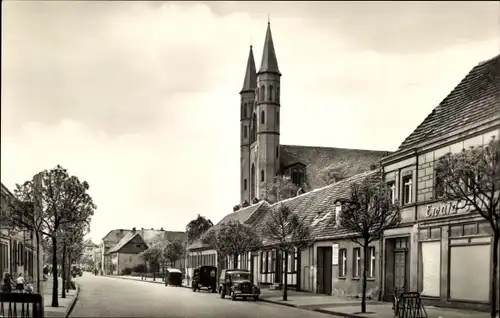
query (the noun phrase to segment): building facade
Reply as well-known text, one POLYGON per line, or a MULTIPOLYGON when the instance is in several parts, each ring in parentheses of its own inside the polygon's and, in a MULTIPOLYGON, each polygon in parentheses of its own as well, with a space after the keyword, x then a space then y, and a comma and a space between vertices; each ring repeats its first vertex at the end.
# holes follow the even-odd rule
MULTIPOLYGON (((6 272, 16 276, 21 273, 26 277, 37 278, 37 271, 41 269, 43 264, 43 249, 40 249, 40 258, 37 264, 37 244, 35 235, 30 231, 13 231, 6 227, 0 227, 0 273, 4 276, 6 272)), ((14 195, 1 183, 1 209, 2 217, 7 217, 10 212, 10 208, 8 202, 17 201, 14 195)))
POLYGON ((433 111, 401 145, 397 151, 382 160, 385 180, 393 190, 393 197, 402 204, 402 223, 399 228, 386 231, 383 242, 384 255, 382 273, 382 284, 384 300, 392 300, 392 292, 394 288, 403 288, 410 291, 419 291, 426 298, 426 302, 447 306, 478 308, 487 308, 491 302, 490 293, 492 254, 492 238, 490 226, 478 213, 457 203, 444 200, 438 186, 440 182, 436 177, 436 161, 447 153, 456 153, 471 147, 481 147, 487 145, 492 138, 500 139, 500 55, 476 66, 433 111))

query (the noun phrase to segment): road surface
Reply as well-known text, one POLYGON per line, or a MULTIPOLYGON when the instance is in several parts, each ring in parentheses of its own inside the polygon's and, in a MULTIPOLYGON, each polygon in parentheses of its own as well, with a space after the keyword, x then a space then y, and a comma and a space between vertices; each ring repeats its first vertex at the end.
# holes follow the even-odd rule
POLYGON ((70 316, 74 318, 83 317, 157 317, 180 318, 230 318, 234 317, 243 318, 288 318, 292 317, 311 318, 331 318, 332 316, 316 312, 267 303, 260 301, 232 301, 227 297, 221 300, 218 294, 214 294, 203 291, 194 293, 190 289, 182 287, 169 287, 159 284, 91 275, 87 272, 81 277, 77 278, 77 282, 80 286, 80 293, 76 304, 70 316))

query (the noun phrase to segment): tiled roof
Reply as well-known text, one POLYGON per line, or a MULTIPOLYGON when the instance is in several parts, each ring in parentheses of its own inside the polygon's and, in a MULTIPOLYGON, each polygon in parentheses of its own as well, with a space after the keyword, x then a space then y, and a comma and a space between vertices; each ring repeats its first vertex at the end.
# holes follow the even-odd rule
POLYGON ((467 75, 448 95, 400 145, 399 150, 407 149, 426 140, 451 132, 461 126, 466 125, 471 125, 489 119, 500 118, 500 55, 481 63, 474 67, 467 75))
POLYGON ((186 242, 187 240, 187 235, 185 232, 175 231, 165 231, 164 234, 165 239, 169 241, 169 242, 178 241, 186 242))
POLYGON ((250 50, 247 65, 242 91, 255 90, 255 89, 257 85, 257 81, 256 68, 253 53, 252 46, 250 46, 250 50))
MULTIPOLYGON (((368 171, 343 180, 337 183, 314 190, 296 197, 292 198, 273 204, 268 210, 275 209, 282 204, 290 208, 291 212, 297 214, 311 229, 311 235, 316 240, 339 235, 345 235, 346 231, 335 226, 333 222, 335 210, 335 201, 338 199, 344 199, 349 197, 350 193, 350 184, 354 182, 359 182, 369 177, 374 178, 380 176, 378 169, 377 171, 368 171)), ((262 233, 263 228, 268 219, 269 213, 263 213, 259 219, 254 225, 258 233, 262 233)), ((265 242, 270 245, 273 242, 265 242)))
POLYGON ((116 246, 121 244, 127 236, 130 240, 133 236, 133 234, 139 234, 146 244, 149 246, 155 241, 163 238, 169 241, 173 241, 177 240, 186 241, 187 239, 186 234, 183 232, 148 229, 134 230, 136 231, 130 230, 117 229, 109 232, 103 239, 106 248, 113 247, 109 250, 115 250, 116 246))
POLYGON ((129 232, 120 240, 120 242, 110 249, 107 253, 108 254, 118 252, 135 237, 137 236, 141 237, 139 233, 135 233, 129 232))
POLYGON ((105 248, 110 248, 114 246, 119 243, 122 238, 130 232, 131 232, 131 230, 123 229, 114 229, 116 230, 111 230, 102 240, 104 243, 105 248))
POLYGON ((270 27, 270 23, 268 23, 265 40, 263 52, 260 69, 259 68, 259 73, 268 72, 274 72, 280 74, 277 59, 273 41, 270 27))
POLYGON ((379 151, 355 149, 320 147, 299 146, 291 145, 280 145, 281 163, 282 169, 299 162, 306 165, 306 174, 307 184, 312 190, 327 185, 321 177, 320 171, 330 166, 334 166, 338 165, 345 166, 346 178, 370 170, 370 166, 376 164, 385 156, 390 153, 386 151, 379 151))
POLYGON ((265 201, 260 201, 259 203, 243 208, 235 212, 228 214, 220 221, 204 233, 201 238, 192 243, 188 248, 190 250, 199 249, 207 247, 208 248, 209 246, 203 243, 203 238, 207 236, 208 234, 221 228, 222 224, 232 221, 236 221, 245 224, 252 224, 258 217, 270 205, 265 201))

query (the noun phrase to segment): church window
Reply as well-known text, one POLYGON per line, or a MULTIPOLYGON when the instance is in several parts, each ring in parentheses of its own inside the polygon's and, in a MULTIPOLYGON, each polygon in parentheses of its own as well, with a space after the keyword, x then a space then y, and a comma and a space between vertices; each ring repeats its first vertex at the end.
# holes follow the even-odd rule
POLYGON ((265 87, 266 86, 262 85, 259 91, 259 99, 260 101, 264 101, 265 99, 265 87))
POLYGON ((264 124, 265 122, 265 112, 263 111, 261 111, 261 124, 264 124))
POLYGON ((246 102, 244 105, 244 118, 247 118, 248 116, 248 105, 246 102))
POLYGON ((253 115, 252 130, 252 142, 256 140, 257 124, 257 120, 255 112, 253 115))
POLYGON ((273 95, 274 89, 273 85, 270 85, 269 89, 268 100, 272 102, 273 100, 273 95))
POLYGON ((260 181, 263 182, 264 182, 265 178, 264 170, 261 170, 261 174, 260 181))
POLYGON ((276 88, 276 102, 279 103, 280 103, 280 88, 278 85, 276 88))
POLYGON ((251 198, 254 198, 255 196, 255 188, 256 180, 255 171, 255 167, 253 163, 252 162, 251 173, 250 185, 251 189, 251 198))
POLYGON ((244 128, 244 138, 247 138, 248 136, 248 126, 245 125, 244 128))
POLYGON ((244 189, 246 192, 247 188, 247 179, 244 179, 244 189))
POLYGON ((280 118, 279 117, 279 111, 277 111, 276 116, 276 124, 279 125, 280 118))
POLYGON ((279 146, 276 146, 276 158, 280 157, 279 156, 279 146))

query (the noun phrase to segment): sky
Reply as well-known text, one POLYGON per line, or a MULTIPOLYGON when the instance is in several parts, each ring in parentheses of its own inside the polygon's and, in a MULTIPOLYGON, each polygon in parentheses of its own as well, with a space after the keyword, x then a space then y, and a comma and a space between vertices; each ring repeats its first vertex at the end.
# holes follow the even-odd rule
POLYGON ((269 17, 281 74, 281 143, 286 144, 337 147, 393 151, 475 65, 500 53, 500 4, 496 2, 215 2, 166 2, 2 1, 1 137, 1 180, 10 190, 40 171, 61 165, 90 185, 90 192, 97 207, 92 221, 90 237, 97 243, 112 229, 137 227, 174 230, 183 230, 188 222, 200 214, 217 222, 239 202, 240 167, 239 137, 239 103, 250 43, 259 68, 267 24, 269 17))

